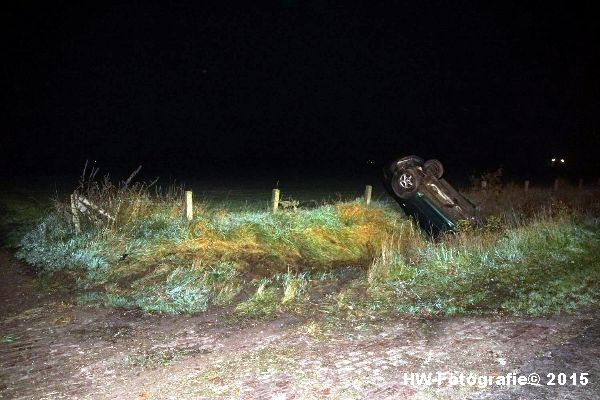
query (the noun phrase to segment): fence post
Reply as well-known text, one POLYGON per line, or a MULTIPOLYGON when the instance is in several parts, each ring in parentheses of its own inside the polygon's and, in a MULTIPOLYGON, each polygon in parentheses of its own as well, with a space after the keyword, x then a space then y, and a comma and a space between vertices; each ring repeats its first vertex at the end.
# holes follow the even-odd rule
POLYGON ((273 189, 272 192, 272 212, 275 213, 277 212, 279 204, 280 194, 280 190, 278 189, 273 189))
POLYGON ((559 180, 557 177, 554 181, 553 189, 554 191, 558 191, 559 185, 559 180))
POLYGON ((193 220, 193 195, 192 191, 186 191, 185 194, 185 211, 186 219, 189 221, 193 220))
POLYGON ((78 211, 76 204, 76 194, 74 193, 70 195, 71 204, 71 208, 72 220, 76 235, 77 233, 78 235, 81 231, 81 227, 79 218, 78 211))
POLYGON ((367 185, 365 186, 364 199, 367 207, 368 205, 369 207, 371 200, 372 191, 372 187, 371 185, 367 185))
POLYGON ((525 194, 527 194, 529 190, 530 181, 529 180, 525 180, 524 185, 524 190, 525 194))
POLYGON ((578 181, 578 187, 580 190, 583 189, 583 185, 584 181, 581 177, 578 181))

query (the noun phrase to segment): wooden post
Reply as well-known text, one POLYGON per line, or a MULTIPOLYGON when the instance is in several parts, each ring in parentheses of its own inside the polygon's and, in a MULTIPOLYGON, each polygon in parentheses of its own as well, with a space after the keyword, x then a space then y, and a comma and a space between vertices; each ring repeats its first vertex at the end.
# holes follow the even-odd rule
POLYGON ((581 177, 578 181, 578 187, 580 190, 583 189, 583 183, 584 181, 581 177))
POLYGON ((272 192, 272 212, 275 213, 277 212, 279 205, 280 194, 280 190, 278 189, 273 189, 272 192))
POLYGON ((482 180, 481 183, 481 189, 484 190, 487 188, 487 182, 486 180, 482 180))
POLYGON ((371 201, 372 190, 372 186, 370 185, 366 185, 365 188, 364 197, 366 205, 367 206, 369 206, 371 201))
POLYGON ((524 185, 524 190, 525 194, 527 194, 529 190, 530 181, 529 180, 525 180, 524 185))
POLYGON ((192 191, 186 191, 185 194, 185 215, 187 220, 189 221, 193 220, 193 195, 192 191))
POLYGON ((71 202, 71 206, 72 220, 76 235, 77 233, 78 235, 81 231, 81 227, 78 213, 78 209, 76 204, 77 198, 75 193, 74 193, 70 195, 71 202))
POLYGON ((554 191, 558 191, 559 185, 559 180, 557 177, 554 181, 553 189, 554 191))

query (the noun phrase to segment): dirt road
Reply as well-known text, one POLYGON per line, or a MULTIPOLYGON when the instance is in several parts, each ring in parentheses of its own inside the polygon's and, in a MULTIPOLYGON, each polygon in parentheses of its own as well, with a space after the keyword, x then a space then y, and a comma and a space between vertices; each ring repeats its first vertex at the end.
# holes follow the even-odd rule
POLYGON ((307 320, 293 316, 282 316, 276 320, 249 324, 232 323, 221 310, 193 317, 145 315, 138 311, 79 305, 71 294, 43 290, 27 269, 13 260, 7 251, 0 251, 0 399, 207 399, 230 398, 253 399, 403 399, 407 398, 422 399, 543 399, 548 398, 597 399, 600 392, 600 324, 597 311, 548 318, 466 317, 429 320, 399 317, 392 319, 331 326, 326 320, 307 320), (442 384, 419 385, 410 373, 446 372, 481 375, 505 376, 511 372, 525 374, 538 373, 545 384, 548 373, 567 373, 567 385, 543 386, 480 387, 442 384), (588 373, 588 385, 572 386, 572 373, 588 373))

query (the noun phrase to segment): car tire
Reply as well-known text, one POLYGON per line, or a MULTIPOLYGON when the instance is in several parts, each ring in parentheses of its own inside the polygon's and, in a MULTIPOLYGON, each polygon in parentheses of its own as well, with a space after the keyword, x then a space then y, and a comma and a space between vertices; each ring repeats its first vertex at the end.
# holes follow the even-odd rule
POLYGON ((415 173, 414 169, 403 169, 397 171, 394 175, 392 179, 391 186, 395 194, 402 199, 406 199, 411 197, 415 195, 418 190, 420 183, 420 179, 419 174, 415 173))
POLYGON ((431 159, 431 160, 426 161, 423 166, 423 169, 426 175, 432 176, 438 179, 439 179, 443 176, 444 170, 443 165, 440 161, 435 159, 431 159))
POLYGON ((413 155, 407 156, 394 161, 392 165, 392 170, 395 172, 403 169, 414 168, 422 166, 424 162, 423 158, 413 155))

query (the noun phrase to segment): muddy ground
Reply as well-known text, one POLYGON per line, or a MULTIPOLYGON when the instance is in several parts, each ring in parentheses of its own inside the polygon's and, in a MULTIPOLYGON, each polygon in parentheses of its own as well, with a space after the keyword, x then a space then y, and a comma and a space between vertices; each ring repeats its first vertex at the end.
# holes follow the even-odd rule
POLYGON ((577 314, 541 318, 493 317, 471 317, 428 319, 397 317, 390 319, 339 324, 287 315, 271 321, 235 323, 222 310, 191 317, 145 315, 138 311, 79 305, 73 295, 44 287, 25 267, 14 261, 8 251, 0 251, 0 399, 209 399, 230 398, 253 399, 430 399, 599 399, 600 388, 600 311, 585 310, 577 314), (556 385, 487 387, 441 384, 419 385, 410 381, 411 373, 446 372, 493 376, 538 373, 543 384, 547 382, 549 373, 557 374, 556 385), (559 385, 559 373, 568 374, 565 385, 559 385), (587 373, 588 385, 581 385, 581 375, 573 375, 587 373))

